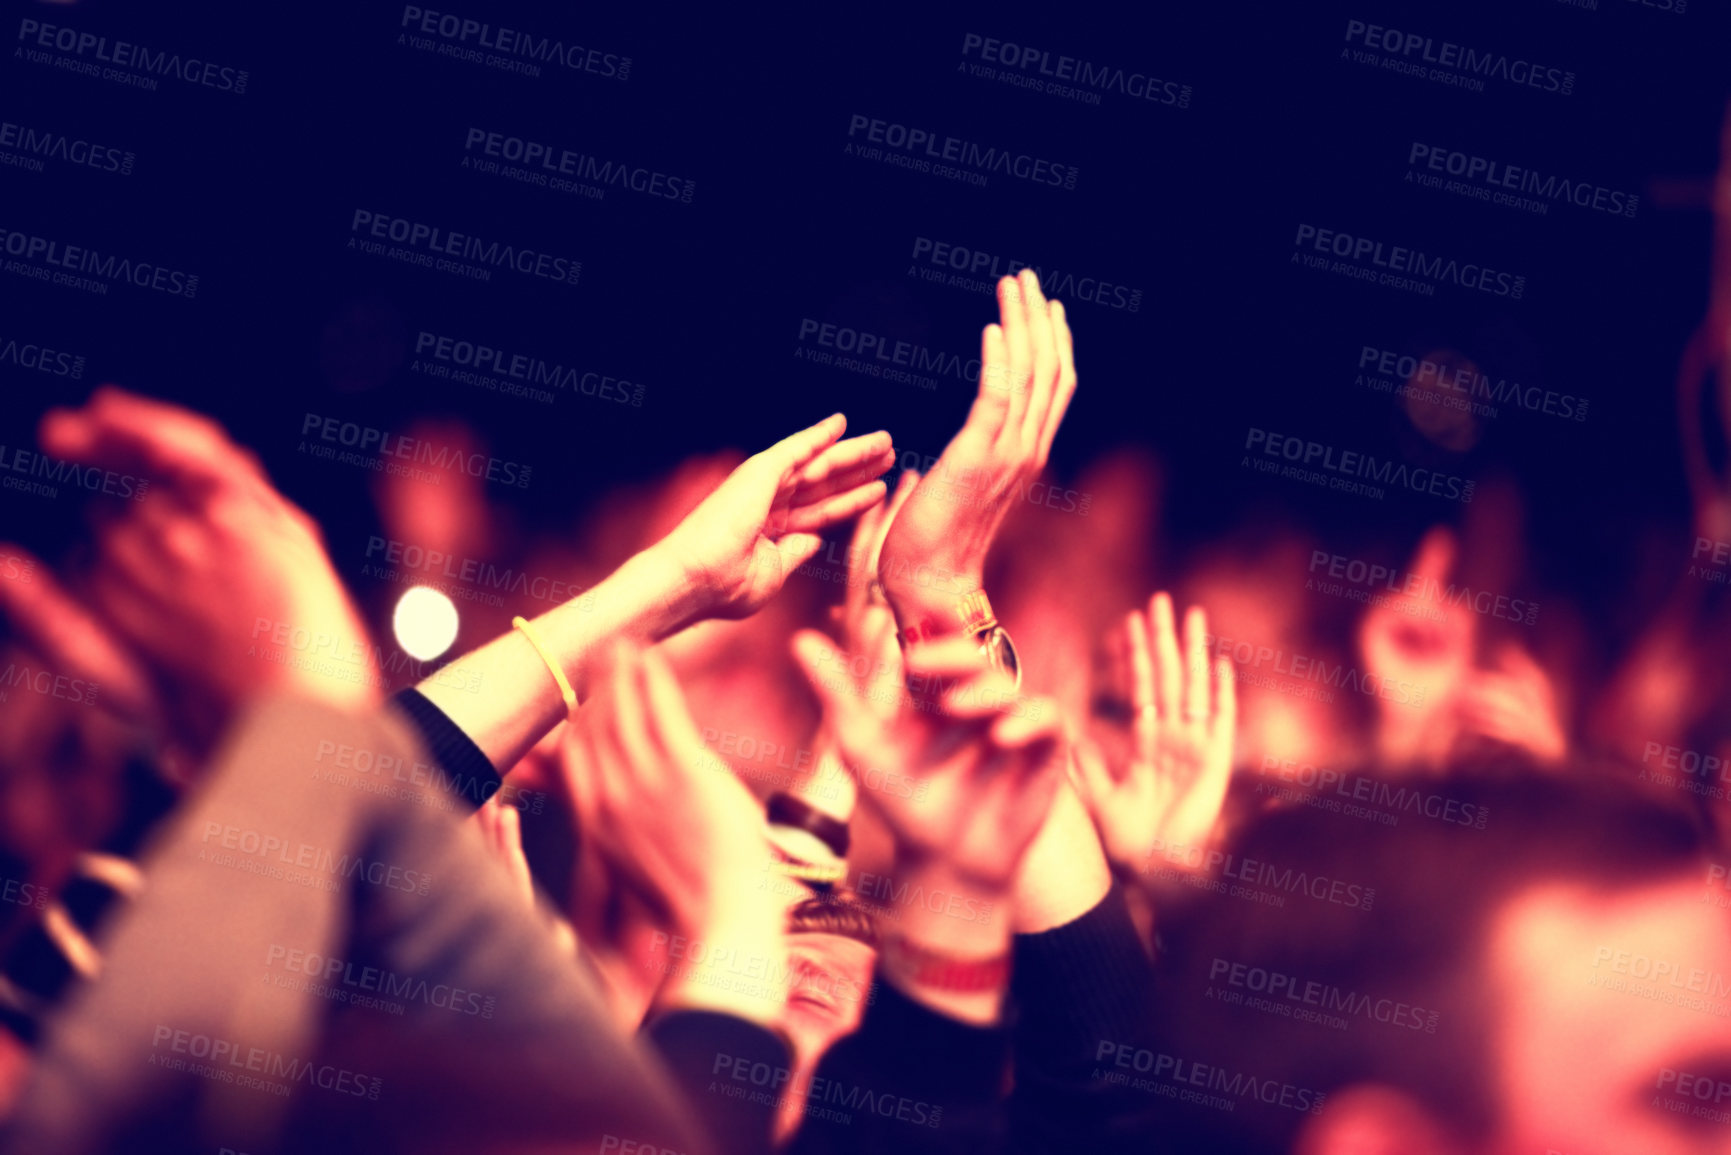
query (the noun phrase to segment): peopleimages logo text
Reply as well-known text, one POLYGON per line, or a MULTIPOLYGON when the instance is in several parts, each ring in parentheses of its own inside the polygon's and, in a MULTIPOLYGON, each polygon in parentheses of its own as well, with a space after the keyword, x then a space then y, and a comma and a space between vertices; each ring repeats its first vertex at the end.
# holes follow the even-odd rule
POLYGON ((478 237, 386 214, 356 208, 351 223, 351 232, 437 254, 468 260, 554 281, 577 284, 582 263, 530 248, 485 241, 478 237))
POLYGON ((584 72, 624 82, 629 78, 632 58, 564 42, 549 36, 540 36, 444 12, 405 5, 399 27, 430 37, 436 36, 457 46, 473 45, 508 59, 520 58, 519 63, 557 64, 572 72, 584 72))
POLYGON ((863 136, 865 141, 937 161, 961 165, 988 173, 1000 173, 1036 183, 1074 190, 1078 172, 1074 166, 1055 163, 1042 158, 948 136, 941 136, 933 131, 856 114, 851 115, 848 132, 850 140, 863 136))
MULTIPOLYGON (((1298 227, 1294 242, 1296 250, 1309 249, 1355 263, 1367 261, 1376 267, 1438 283, 1447 283, 1515 300, 1523 298, 1526 276, 1501 272, 1474 262, 1459 262, 1451 258, 1429 255, 1422 251, 1325 228, 1302 222, 1298 227)), ((1361 269, 1364 273, 1374 276, 1373 270, 1361 269)))
POLYGON ((21 20, 17 41, 43 49, 49 49, 160 77, 172 77, 187 83, 242 95, 247 91, 248 71, 165 51, 155 51, 145 46, 121 40, 110 41, 104 36, 26 18, 21 20))
POLYGON ((437 444, 426 439, 406 436, 377 428, 309 412, 304 415, 301 433, 303 438, 352 448, 360 452, 464 473, 506 485, 527 488, 531 475, 531 466, 499 459, 483 453, 466 451, 456 446, 437 444))
POLYGON ((690 203, 696 182, 641 166, 633 166, 541 141, 532 140, 472 126, 465 132, 464 153, 478 152, 484 156, 523 165, 535 179, 529 183, 545 183, 549 177, 569 177, 594 183, 597 187, 616 186, 654 198, 690 203))
POLYGON ((1472 480, 1422 467, 1415 468, 1391 458, 1378 459, 1374 454, 1353 450, 1337 451, 1336 447, 1300 437, 1249 427, 1244 447, 1246 451, 1258 450, 1264 455, 1361 479, 1368 479, 1380 484, 1465 502, 1472 501, 1475 485, 1472 480))
MULTIPOLYGON (((57 160, 102 171, 131 175, 135 161, 134 153, 118 147, 96 143, 50 130, 5 121, 0 123, 0 148, 20 150, 18 160, 32 162, 24 165, 40 172, 40 158, 57 160)), ((18 163, 6 159, 9 154, 0 153, 0 163, 18 163)))
POLYGON ((40 261, 44 265, 190 299, 196 296, 199 276, 160 265, 87 248, 0 227, 0 251, 29 263, 40 261))
POLYGON ((1347 43, 1359 42, 1366 48, 1410 61, 1416 56, 1417 61, 1480 78, 1496 79, 1561 95, 1571 95, 1575 80, 1574 72, 1490 51, 1483 51, 1418 33, 1406 32, 1349 18, 1344 37, 1347 43))
POLYGON ((1508 190, 1551 202, 1562 200, 1579 207, 1632 218, 1638 207, 1639 195, 1553 174, 1544 177, 1535 169, 1511 164, 1449 148, 1415 141, 1411 144, 1407 163, 1414 169, 1422 167, 1430 172, 1459 178, 1470 185, 1483 185, 1489 190, 1508 190))
POLYGON ((1163 79, 1144 72, 1103 65, 1061 54, 1054 59, 1050 51, 968 32, 964 37, 962 54, 965 58, 976 53, 981 61, 1040 75, 1105 92, 1114 91, 1133 98, 1171 106, 1187 107, 1190 101, 1191 86, 1163 79))

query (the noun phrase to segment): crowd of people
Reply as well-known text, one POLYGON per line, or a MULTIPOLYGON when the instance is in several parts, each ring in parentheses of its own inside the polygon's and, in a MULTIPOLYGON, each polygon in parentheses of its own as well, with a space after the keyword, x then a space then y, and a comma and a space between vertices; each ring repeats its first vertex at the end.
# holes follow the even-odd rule
POLYGON ((1409 559, 1341 557, 1293 530, 1224 541, 1178 567, 1152 556, 1159 472, 1145 457, 1114 456, 1082 477, 1086 519, 1030 499, 1078 386, 1069 321, 1030 270, 999 282, 973 406, 941 456, 910 469, 887 432, 851 436, 837 413, 745 459, 707 458, 613 502, 568 536, 505 542, 475 490, 381 477, 374 492, 385 537, 449 557, 502 556, 581 591, 553 605, 464 603, 457 656, 403 676, 373 604, 402 592, 341 577, 319 528, 212 419, 110 386, 40 424, 43 453, 148 481, 132 499, 94 499, 87 545, 57 564, 0 545, 0 856, 8 902, 0 929, 0 1125, 5 1151, 920 1152, 1678 1153, 1731 1150, 1731 854, 1725 847, 1731 745, 1715 663, 1727 623, 1710 583, 1683 572, 1651 631, 1601 686, 1567 674, 1582 624, 1538 597, 1502 542, 1516 503, 1489 492, 1462 526, 1428 531, 1409 559), (1343 645, 1317 622, 1354 615, 1343 645))

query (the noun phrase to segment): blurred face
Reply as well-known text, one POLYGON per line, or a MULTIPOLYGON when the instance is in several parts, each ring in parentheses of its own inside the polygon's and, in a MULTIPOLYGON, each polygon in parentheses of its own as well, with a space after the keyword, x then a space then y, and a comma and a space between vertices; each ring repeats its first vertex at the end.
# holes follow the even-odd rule
POLYGON ((1490 945, 1491 996, 1501 1009, 1493 1057, 1505 1119, 1498 1153, 1581 1155, 1690 1155, 1731 1152, 1731 913, 1713 901, 1731 895, 1703 875, 1614 894, 1561 885, 1538 888, 1514 900, 1499 918, 1490 945))
POLYGON ((791 982, 781 1025, 793 1044, 793 1069, 779 1109, 775 1130, 776 1142, 782 1142, 797 1129, 814 1071, 830 1046, 858 1028, 871 986, 876 951, 862 942, 839 935, 820 933, 798 933, 787 936, 791 982))
POLYGON ((843 936, 823 933, 801 933, 788 936, 789 970, 793 980, 785 1006, 784 1027, 795 1045, 797 1062, 813 1064, 838 1039, 857 1030, 872 979, 875 951, 864 943, 843 936))

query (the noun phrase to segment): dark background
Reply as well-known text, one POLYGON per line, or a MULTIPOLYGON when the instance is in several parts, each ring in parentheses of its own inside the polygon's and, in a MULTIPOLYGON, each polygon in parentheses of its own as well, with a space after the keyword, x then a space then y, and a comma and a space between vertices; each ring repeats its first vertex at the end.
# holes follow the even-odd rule
MULTIPOLYGON (((859 9, 785 17, 640 6, 516 5, 456 0, 441 10, 632 58, 627 81, 548 66, 532 79, 399 46, 403 4, 185 6, 6 4, 0 119, 132 150, 137 167, 125 176, 48 160, 41 174, 0 165, 0 226, 198 273, 192 301, 118 283, 104 297, 0 273, 0 338, 50 345, 88 358, 77 381, 0 363, 0 445, 30 445, 39 414, 109 381, 208 411, 261 455, 276 482, 324 524, 334 552, 355 557, 372 526, 368 473, 298 453, 302 415, 312 411, 400 432, 421 415, 459 416, 503 459, 533 466, 529 488, 486 487, 529 525, 564 526, 617 482, 654 476, 691 453, 732 445, 750 451, 839 408, 857 431, 888 427, 902 448, 935 455, 961 420, 973 389, 952 379, 933 392, 792 359, 802 317, 832 321, 974 357, 991 299, 908 276, 914 236, 931 237, 1142 289, 1136 313, 1072 301, 1081 388, 1054 453, 1061 479, 1125 442, 1154 448, 1170 466, 1168 532, 1183 547, 1259 517, 1353 538, 1404 537, 1462 515, 1462 505, 1404 492, 1376 502, 1267 478, 1239 465, 1250 424, 1481 478, 1513 476, 1526 496, 1539 577, 1604 610, 1629 586, 1641 541, 1665 540, 1683 567, 1690 539, 1673 392, 1679 352, 1705 311, 1710 233, 1706 194, 1728 90, 1727 23, 1718 6, 1697 0, 1681 15, 1630 0, 1599 0, 1596 11, 1551 2, 1222 4, 859 9), (1416 436, 1396 400, 1352 384, 1361 344, 1418 354, 1441 344, 1463 351, 1490 374, 1591 399, 1584 423, 1504 407, 1471 451, 1453 455, 1416 436), (503 271, 484 285, 347 249, 357 207, 582 259, 575 288, 503 271), (1520 302, 1444 285, 1427 298, 1292 265, 1301 220, 1526 275, 1520 302), (642 383, 640 408, 562 392, 551 406, 410 372, 413 336, 423 328, 642 383), (1641 195, 1634 220, 1559 203, 1539 217, 1403 182, 1415 140, 1641 195), (462 169, 468 128, 499 131, 696 181, 690 205, 612 188, 595 201, 462 169), (1074 192, 994 174, 984 189, 843 155, 855 112, 1078 167, 1074 192), (1342 60, 1349 17, 1574 71, 1572 96, 1491 80, 1476 93, 1342 60), (20 20, 38 19, 248 70, 244 96, 162 77, 154 93, 30 62, 17 52, 20 20), (970 31, 1191 86, 1187 109, 1106 92, 1096 106, 974 78, 958 70, 970 31)), ((53 555, 77 536, 76 500, 0 491, 0 533, 53 555)))

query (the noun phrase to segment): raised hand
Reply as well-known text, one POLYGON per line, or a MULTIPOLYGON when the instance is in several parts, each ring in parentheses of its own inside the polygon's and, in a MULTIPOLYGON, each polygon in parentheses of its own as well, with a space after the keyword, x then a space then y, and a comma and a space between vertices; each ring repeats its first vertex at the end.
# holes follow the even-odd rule
POLYGON ((1001 320, 983 331, 979 389, 966 421, 895 518, 884 541, 878 569, 882 586, 904 627, 926 617, 948 618, 943 611, 959 597, 980 588, 985 561, 996 533, 1016 496, 1040 474, 1076 387, 1072 340, 1062 304, 1045 300, 1033 271, 1025 269, 1018 278, 1003 278, 997 286, 1001 320))
POLYGON ((1494 667, 1474 670, 1467 679, 1460 695, 1458 711, 1464 740, 1487 740, 1527 752, 1538 764, 1552 766, 1562 762, 1568 752, 1568 741, 1559 713, 1556 690, 1548 673, 1521 646, 1511 643, 1499 649, 1494 667))
POLYGON ((1109 861, 1119 873, 1132 878, 1147 871, 1160 852, 1181 864, 1206 845, 1218 821, 1230 780, 1236 715, 1236 691, 1231 658, 1221 655, 1210 665, 1206 649, 1207 623, 1204 611, 1194 606, 1185 615, 1182 659, 1170 595, 1156 592, 1146 613, 1131 611, 1112 641, 1119 682, 1127 689, 1131 712, 1129 742, 1103 743, 1090 736, 1075 743, 1072 754, 1072 780, 1093 820, 1109 861))
POLYGON ((998 892, 1007 887, 1029 843, 1040 828, 1058 783, 1059 732, 1056 711, 1048 701, 1018 698, 1009 675, 990 669, 972 641, 956 637, 910 648, 905 658, 908 682, 916 691, 897 694, 892 702, 873 701, 868 685, 837 669, 832 645, 820 634, 808 630, 795 637, 796 655, 823 704, 847 765, 858 774, 871 769, 892 769, 916 779, 927 788, 909 791, 861 790, 861 804, 870 809, 894 837, 897 867, 918 868, 939 864, 963 886, 998 892))
POLYGON ((134 478, 135 500, 118 502, 96 519, 94 563, 68 594, 41 568, 36 590, 0 582, 0 604, 38 647, 58 658, 109 674, 127 690, 121 700, 141 712, 163 704, 193 745, 210 741, 236 706, 258 692, 281 686, 350 706, 377 701, 369 666, 355 657, 369 655, 366 631, 332 567, 316 524, 272 486, 254 455, 232 442, 216 423, 188 411, 105 386, 82 409, 50 411, 39 432, 44 449, 56 458, 134 478), (306 662, 261 660, 254 647, 289 638, 283 657, 306 662), (309 669, 334 656, 335 676, 309 669), (302 638, 307 653, 292 652, 302 638))
MULTIPOLYGON (((562 763, 581 821, 581 839, 593 848, 613 878, 626 887, 672 935, 744 957, 763 955, 767 974, 785 974, 784 904, 758 885, 771 856, 762 809, 737 777, 715 771, 674 676, 658 654, 623 644, 614 651, 611 671, 596 681, 601 691, 581 708, 568 734, 562 763)), ((774 1021, 780 1004, 718 986, 705 986, 696 974, 685 974, 661 995, 664 1000, 724 1009, 760 1021, 774 1021)))
POLYGON ((894 463, 894 451, 888 434, 880 432, 839 441, 847 420, 838 413, 747 459, 659 544, 698 589, 702 617, 741 618, 754 613, 779 591, 788 574, 819 551, 822 530, 850 519, 881 501, 887 488, 878 478, 894 463))
POLYGON ((885 937, 879 973, 909 996, 948 1016, 981 1024, 996 1022, 1006 984, 1011 919, 993 912, 1008 908, 1017 872, 1049 812, 1059 781, 1059 727, 1053 702, 1017 697, 1010 676, 990 668, 971 640, 958 637, 913 645, 905 654, 906 686, 875 671, 858 678, 823 635, 805 630, 794 639, 795 654, 825 708, 826 722, 860 788, 858 818, 887 834, 892 877, 910 893, 947 896, 944 904, 912 903, 894 912, 895 931, 885 937), (871 789, 874 770, 880 782, 891 772, 915 781, 910 790, 871 789))

